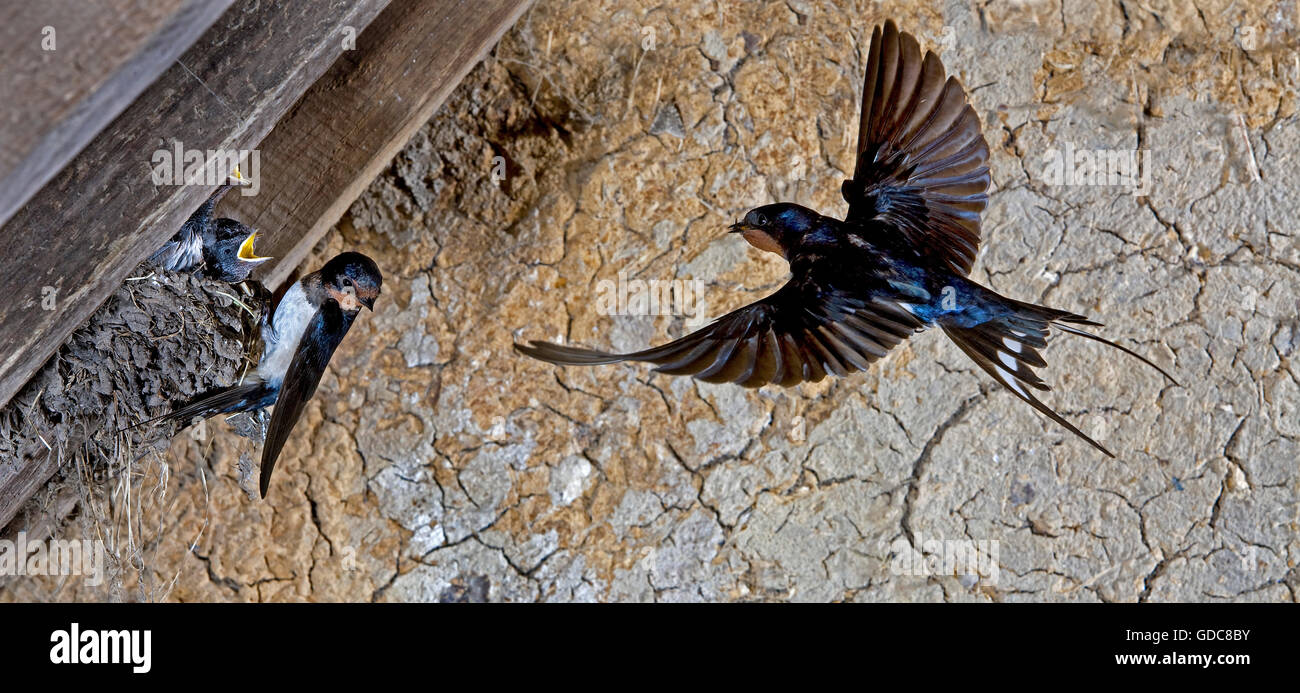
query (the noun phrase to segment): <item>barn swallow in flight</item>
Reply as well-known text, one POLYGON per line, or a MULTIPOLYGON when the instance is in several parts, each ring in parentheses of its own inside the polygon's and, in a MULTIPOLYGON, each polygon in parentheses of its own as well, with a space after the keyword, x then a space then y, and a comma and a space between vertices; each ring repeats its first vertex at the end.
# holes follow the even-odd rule
POLYGON ((272 471, 279 453, 316 388, 328 362, 362 307, 372 310, 381 288, 382 276, 376 264, 367 256, 353 252, 345 252, 333 258, 318 271, 305 276, 286 291, 270 317, 262 324, 263 352, 257 368, 240 384, 205 394, 167 414, 148 421, 178 421, 188 424, 192 419, 239 412, 255 412, 275 404, 262 453, 260 480, 260 495, 266 496, 272 471))
POLYGON ((270 258, 257 256, 253 248, 257 232, 249 226, 229 218, 213 218, 213 212, 220 199, 235 185, 248 184, 248 180, 235 167, 226 183, 220 186, 189 218, 175 235, 149 258, 148 264, 159 269, 175 272, 186 272, 201 268, 205 276, 229 283, 238 283, 246 280, 253 269, 270 258))
POLYGON ((849 207, 845 220, 827 217, 793 203, 756 207, 730 228, 758 249, 780 254, 789 262, 792 279, 772 295, 721 317, 710 325, 668 344, 632 353, 615 354, 536 341, 515 348, 528 356, 561 365, 592 365, 631 361, 653 362, 658 372, 755 387, 770 383, 788 386, 862 370, 914 333, 936 325, 984 371, 1026 403, 1108 455, 1113 455, 1030 393, 1050 389, 1032 369, 1047 366, 1039 351, 1045 347, 1050 328, 1096 340, 1140 359, 1173 382, 1173 378, 1143 356, 1078 327, 1099 324, 1074 313, 1007 298, 967 278, 976 254, 989 183, 988 150, 977 116, 957 78, 947 77, 935 53, 921 54, 917 40, 889 22, 873 31, 866 72, 854 175, 841 188, 849 207))

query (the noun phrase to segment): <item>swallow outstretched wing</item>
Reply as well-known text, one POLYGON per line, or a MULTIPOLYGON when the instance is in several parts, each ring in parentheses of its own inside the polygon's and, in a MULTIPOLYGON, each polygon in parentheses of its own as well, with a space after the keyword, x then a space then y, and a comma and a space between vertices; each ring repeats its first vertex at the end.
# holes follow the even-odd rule
POLYGON ((980 214, 986 206, 989 181, 988 150, 977 115, 968 103, 961 83, 954 77, 947 77, 940 59, 930 51, 922 57, 917 40, 889 21, 873 31, 864 86, 854 178, 843 182, 842 193, 850 208, 846 220, 863 224, 874 219, 885 233, 901 233, 913 248, 963 276, 969 273, 980 241, 980 214))
POLYGON ((690 375, 702 381, 714 383, 730 382, 753 388, 774 382, 783 386, 823 380, 827 373, 839 376, 864 369, 923 326, 920 322, 896 302, 858 297, 796 278, 768 297, 731 312, 703 328, 667 344, 632 353, 617 354, 536 341, 514 347, 523 354, 559 365, 594 365, 630 361, 655 363, 657 372, 675 375, 690 375))

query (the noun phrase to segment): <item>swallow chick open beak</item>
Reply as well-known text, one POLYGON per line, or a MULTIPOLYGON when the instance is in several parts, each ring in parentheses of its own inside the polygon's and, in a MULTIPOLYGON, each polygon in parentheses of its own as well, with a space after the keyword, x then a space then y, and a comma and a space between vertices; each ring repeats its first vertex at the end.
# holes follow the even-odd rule
POLYGON ((253 263, 260 263, 273 258, 268 256, 266 257, 257 256, 254 251, 254 242, 258 232, 252 232, 240 245, 237 256, 241 261, 253 263))
POLYGON ((238 185, 248 185, 252 182, 240 172, 240 171, 237 165, 229 174, 229 181, 238 185))

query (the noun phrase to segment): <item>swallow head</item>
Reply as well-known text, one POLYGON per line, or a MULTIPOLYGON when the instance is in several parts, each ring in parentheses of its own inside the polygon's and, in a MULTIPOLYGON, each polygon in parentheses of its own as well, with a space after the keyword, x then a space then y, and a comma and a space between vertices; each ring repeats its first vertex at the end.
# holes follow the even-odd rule
POLYGON ((789 203, 777 203, 756 208, 749 211, 742 220, 728 227, 730 232, 743 234, 744 239, 758 249, 779 254, 788 258, 788 251, 797 246, 804 233, 815 227, 818 216, 815 212, 804 207, 789 203))
POLYGON ((352 252, 345 252, 331 259, 321 270, 321 279, 330 298, 337 302, 345 312, 358 312, 362 306, 373 311, 374 302, 381 292, 382 274, 373 260, 363 254, 352 252))
POLYGON ((215 239, 207 241, 203 251, 207 274, 214 278, 231 283, 237 283, 245 280, 257 266, 272 258, 257 255, 254 250, 254 242, 258 234, 253 228, 232 219, 220 218, 215 221, 215 239))

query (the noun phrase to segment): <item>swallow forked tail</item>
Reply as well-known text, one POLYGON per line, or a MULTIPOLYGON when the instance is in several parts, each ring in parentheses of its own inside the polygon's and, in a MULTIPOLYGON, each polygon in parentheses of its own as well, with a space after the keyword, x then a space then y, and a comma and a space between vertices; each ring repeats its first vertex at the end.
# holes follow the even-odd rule
POLYGON ((179 421, 184 428, 196 417, 205 419, 220 414, 249 411, 270 406, 275 402, 277 392, 265 382, 251 381, 246 383, 202 394, 189 402, 165 414, 133 424, 120 430, 124 431, 154 422, 179 421))
POLYGON ((940 324, 947 336, 978 365, 999 383, 1040 412, 1109 456, 1114 457, 1113 453, 1088 436, 1034 396, 1030 388, 1048 392, 1051 388, 1031 369, 1048 365, 1039 352, 1046 344, 1049 328, 1095 340, 1133 356, 1153 368, 1175 385, 1177 381, 1165 371, 1143 356, 1123 346, 1081 329, 1077 325, 1102 326, 1082 316, 1064 311, 999 297, 1009 310, 1008 314, 971 327, 940 324))

